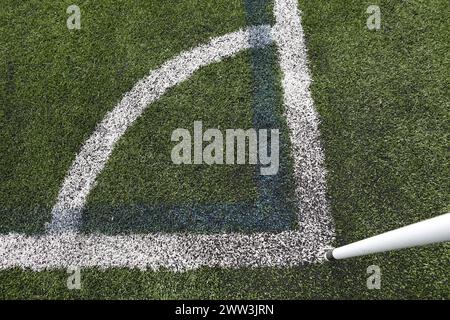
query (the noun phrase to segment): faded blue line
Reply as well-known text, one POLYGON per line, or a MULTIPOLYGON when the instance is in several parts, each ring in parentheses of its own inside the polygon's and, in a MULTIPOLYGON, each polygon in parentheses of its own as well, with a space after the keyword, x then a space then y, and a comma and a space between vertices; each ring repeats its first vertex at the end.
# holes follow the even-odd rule
MULTIPOLYGON (((276 72, 277 64, 277 60, 275 48, 270 48, 266 49, 251 49, 251 66, 253 82, 253 124, 256 129, 280 129, 280 167, 277 175, 267 176, 263 176, 259 174, 259 168, 257 168, 256 177, 256 182, 258 186, 258 195, 257 206, 258 212, 261 217, 265 217, 273 223, 274 217, 278 218, 276 225, 282 225, 287 229, 291 229, 296 219, 294 208, 286 199, 286 187, 283 182, 288 182, 289 170, 288 171, 289 162, 286 156, 286 148, 290 147, 284 140, 284 136, 281 134, 286 127, 283 121, 277 113, 276 107, 281 104, 281 100, 280 91, 276 88, 277 82, 276 72)), ((245 0, 245 7, 247 23, 249 25, 271 24, 272 16, 272 1, 268 0, 245 0)))

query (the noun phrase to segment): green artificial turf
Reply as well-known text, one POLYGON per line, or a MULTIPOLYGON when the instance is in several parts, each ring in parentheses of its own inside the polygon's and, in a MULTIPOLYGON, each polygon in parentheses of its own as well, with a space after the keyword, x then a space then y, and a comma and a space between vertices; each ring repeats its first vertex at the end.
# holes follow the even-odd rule
MULTIPOLYGON (((171 150, 178 143, 169 141, 173 131, 178 128, 188 129, 193 138, 194 121, 202 121, 203 131, 209 128, 252 128, 251 91, 251 80, 248 54, 242 54, 238 57, 203 69, 165 95, 159 100, 151 105, 145 113, 119 142, 107 166, 98 179, 98 184, 89 197, 88 207, 83 216, 86 231, 97 231, 108 232, 108 221, 113 217, 123 225, 112 229, 123 230, 124 222, 136 219, 136 215, 140 213, 139 206, 144 207, 154 206, 154 210, 142 209, 147 219, 151 218, 153 211, 164 216, 156 225, 154 220, 146 231, 165 230, 164 225, 170 224, 170 213, 157 205, 171 206, 186 206, 191 204, 208 205, 219 203, 236 203, 256 200, 256 186, 253 180, 255 166, 247 165, 236 166, 224 165, 173 165, 171 158, 171 150), (124 210, 117 210, 118 206, 124 210)), ((144 233, 145 227, 142 222, 140 227, 130 229, 144 233)), ((175 212, 173 219, 177 219, 175 212)))
MULTIPOLYGON (((448 71, 449 63, 448 42, 448 1, 356 1, 300 0, 313 80, 312 93, 322 121, 320 127, 325 151, 328 174, 328 193, 337 233, 336 245, 340 245, 447 212, 449 208, 448 129, 448 71), (382 12, 381 31, 366 29, 366 9, 369 4, 379 4, 382 12)), ((38 272, 14 270, 0 272, 0 298, 157 298, 291 298, 357 298, 376 299, 433 298, 450 299, 449 270, 450 246, 442 244, 329 263, 293 268, 267 268, 230 270, 207 268, 181 273, 111 269, 104 271, 92 269, 82 271, 82 290, 66 290, 66 270, 38 272), (371 265, 378 265, 382 271, 381 290, 368 290, 366 286, 366 268, 371 265)), ((88 100, 103 99, 97 106, 104 111, 97 113, 75 108, 63 97, 46 96, 47 91, 38 89, 55 70, 48 68, 36 75, 37 79, 23 78, 32 89, 23 90, 23 98, 2 94, 10 109, 2 110, 2 148, 8 147, 10 151, 2 158, 1 175, 8 177, 2 185, 1 200, 13 208, 24 202, 34 204, 29 195, 51 202, 73 154, 101 116, 131 84, 104 83, 103 91, 81 98, 88 100), (77 124, 69 134, 80 137, 75 141, 64 140, 63 130, 51 138, 33 133, 77 124), (10 172, 10 164, 23 158, 27 160, 10 172), (73 112, 59 119, 56 114, 73 112), (58 149, 58 157, 51 153, 53 148, 58 149)), ((17 42, 16 51, 11 50, 3 61, 6 73, 2 73, 2 90, 19 92, 23 83, 7 80, 21 72, 17 62, 26 56, 17 42)), ((66 78, 55 77, 54 82, 47 82, 47 88, 78 82, 78 90, 90 92, 90 87, 82 79, 68 73, 66 78)), ((183 44, 192 42, 197 30, 193 27, 183 39, 175 29, 173 34, 183 44)), ((23 25, 10 35, 8 43, 30 28, 23 25)), ((135 69, 127 75, 132 80, 141 75, 135 69)), ((100 61, 91 68, 103 70, 105 61, 100 61)), ((214 33, 224 21, 219 18, 213 26, 214 33)), ((68 50, 81 49, 75 42, 68 50)), ((110 79, 105 70, 97 74, 110 79)), ((194 18, 186 26, 199 22, 194 18)), ((2 229, 8 221, 2 218, 2 229)), ((39 46, 31 50, 39 53, 39 46)), ((103 58, 108 61, 106 49, 103 58)), ((61 94, 73 91, 61 90, 61 94)))
MULTIPOLYGON (((278 231, 297 227, 297 218, 291 173, 287 126, 283 116, 278 63, 276 59, 276 47, 254 50, 260 59, 266 58, 275 83, 268 89, 264 79, 253 80, 251 51, 244 52, 231 59, 203 68, 186 81, 171 90, 150 106, 143 116, 131 127, 119 142, 105 168, 97 180, 97 185, 89 196, 87 207, 83 214, 83 233, 99 232, 105 234, 163 232, 247 232, 278 231), (255 86, 261 86, 273 109, 269 116, 259 115, 261 128, 279 128, 281 132, 281 158, 278 176, 279 183, 267 179, 258 184, 259 169, 254 165, 172 165, 171 150, 178 143, 170 141, 171 133, 178 128, 185 128, 193 135, 193 121, 202 121, 203 131, 209 128, 219 128, 224 135, 227 128, 254 128, 255 104, 265 102, 254 98, 255 86), (269 196, 272 203, 262 210, 255 209, 262 198, 260 188, 266 188, 265 192, 277 193, 269 196), (270 220, 261 219, 265 213, 270 220), (272 206, 280 206, 276 212, 272 206)), ((267 72, 259 76, 267 79, 267 72)))
POLYGON ((250 106, 251 90, 251 80, 248 54, 242 54, 236 58, 204 68, 189 79, 172 90, 150 106, 143 116, 133 125, 119 142, 107 166, 103 172, 88 202, 113 203, 181 203, 189 201, 208 203, 234 201, 245 201, 255 196, 253 181, 253 169, 251 165, 237 166, 215 166, 173 165, 171 158, 171 150, 178 143, 170 141, 171 133, 178 128, 185 128, 193 135, 194 121, 202 121, 204 131, 210 128, 252 128, 252 111, 250 106))

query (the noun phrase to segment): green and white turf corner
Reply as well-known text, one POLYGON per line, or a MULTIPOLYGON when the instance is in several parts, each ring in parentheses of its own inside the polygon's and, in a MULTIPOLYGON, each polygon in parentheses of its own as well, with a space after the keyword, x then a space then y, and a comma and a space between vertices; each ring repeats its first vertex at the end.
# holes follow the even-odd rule
MULTIPOLYGON (((380 47, 372 47, 373 43, 369 40, 374 40, 373 37, 378 41, 398 41, 405 42, 401 36, 397 39, 395 33, 386 39, 379 35, 367 34, 368 31, 364 29, 363 25, 365 21, 363 14, 357 14, 359 11, 355 9, 354 11, 350 10, 353 8, 365 7, 364 6, 355 4, 347 4, 341 8, 339 5, 316 5, 315 10, 312 7, 308 12, 308 4, 303 4, 305 13, 304 16, 304 21, 306 21, 305 27, 307 30, 307 35, 310 34, 310 44, 308 48, 310 55, 313 76, 315 80, 313 87, 313 95, 317 91, 315 99, 323 120, 322 129, 322 135, 324 136, 325 150, 327 156, 326 161, 331 164, 327 165, 327 167, 330 172, 328 176, 328 183, 330 191, 329 191, 331 200, 332 210, 337 226, 337 234, 342 240, 342 237, 349 237, 344 240, 354 240, 376 233, 390 229, 393 227, 404 225, 408 222, 414 222, 418 218, 424 218, 435 214, 435 212, 445 212, 446 194, 444 191, 445 182, 443 178, 445 170, 444 163, 444 155, 440 149, 441 148, 434 148, 435 145, 439 146, 442 141, 442 139, 433 140, 433 134, 427 131, 427 135, 420 135, 418 131, 415 136, 419 147, 425 148, 426 151, 431 147, 434 153, 424 152, 424 156, 432 156, 431 167, 430 166, 430 160, 427 164, 426 171, 431 173, 435 172, 435 175, 428 175, 426 181, 421 181, 420 176, 417 178, 417 174, 411 178, 408 177, 403 174, 399 177, 398 173, 392 176, 386 174, 391 172, 387 169, 392 169, 388 166, 403 164, 403 167, 401 166, 395 169, 401 172, 407 172, 411 169, 413 173, 422 172, 425 168, 416 163, 414 167, 405 165, 405 160, 401 155, 410 155, 412 150, 407 147, 412 144, 414 140, 412 142, 407 134, 405 139, 405 133, 411 131, 404 131, 406 130, 417 129, 417 125, 414 121, 414 119, 410 113, 401 113, 402 107, 406 110, 406 108, 413 106, 420 111, 421 111, 420 107, 422 103, 427 102, 427 107, 429 108, 433 107, 430 112, 431 119, 429 119, 430 123, 436 124, 436 121, 439 121, 439 112, 444 112, 445 100, 442 100, 443 98, 442 92, 436 89, 444 88, 443 84, 440 88, 440 80, 441 79, 445 79, 441 70, 441 74, 438 68, 433 74, 436 78, 434 85, 429 87, 429 90, 438 91, 433 95, 414 95, 414 90, 410 91, 406 90, 404 94, 400 96, 402 101, 395 101, 399 94, 397 93, 398 87, 387 87, 393 92, 386 92, 386 88, 382 87, 384 79, 397 80, 401 84, 408 83, 408 76, 411 77, 410 71, 411 67, 415 71, 411 74, 417 74, 419 70, 415 70, 412 65, 406 63, 406 70, 399 69, 399 71, 403 78, 396 78, 389 73, 389 78, 382 72, 387 72, 387 70, 380 69, 373 66, 378 66, 376 58, 382 57, 384 62, 390 62, 390 59, 396 59, 395 66, 396 62, 401 62, 405 57, 399 54, 395 56, 396 51, 392 51, 392 52, 380 43, 380 47), (354 88, 353 91, 348 87, 341 89, 342 87, 340 82, 347 81, 351 84, 358 81, 360 74, 358 73, 354 73, 358 68, 347 69, 349 65, 351 66, 360 61, 355 53, 358 53, 357 48, 360 48, 361 52, 360 53, 362 61, 362 70, 374 73, 382 73, 380 74, 386 78, 380 77, 374 78, 381 82, 377 85, 381 86, 379 92, 373 90, 373 86, 378 83, 361 83, 362 88, 354 88), (354 42, 350 41, 344 42, 347 48, 342 44, 332 40, 339 40, 339 38, 335 39, 332 37, 338 33, 332 33, 339 31, 342 33, 341 37, 349 37, 351 41, 355 35, 344 29, 349 27, 347 23, 349 12, 354 15, 349 15, 354 18, 352 32, 357 34, 354 42), (381 148, 377 141, 378 138, 376 129, 385 134, 386 129, 390 134, 391 140, 380 140, 383 147, 383 142, 388 147, 387 150, 381 148), (371 94, 376 96, 378 93, 382 99, 388 99, 385 105, 381 100, 373 100, 380 104, 376 106, 376 110, 368 107, 368 106, 372 100, 368 98, 371 94), (417 203, 414 198, 407 195, 415 195, 416 188, 420 188, 417 190, 427 190, 426 196, 423 196, 419 199, 428 201, 417 203), (324 69, 320 70, 315 69, 315 64, 323 56, 327 59, 319 66, 324 69), (314 11, 317 10, 329 18, 328 20, 319 19, 318 14, 314 11), (365 41, 371 44, 370 49, 375 51, 375 53, 367 49, 367 47, 361 46, 361 41, 364 45, 365 41), (339 184, 339 188, 335 188, 336 182, 332 179, 345 179, 338 182, 342 182, 344 184, 339 184), (401 141, 406 144, 406 148, 402 143, 402 148, 398 149, 397 141, 401 141), (308 33, 308 27, 312 27, 316 27, 316 32, 312 32, 308 33), (384 55, 373 55, 377 52, 376 50, 383 50, 384 55), (364 98, 358 101, 355 97, 355 93, 363 94, 363 97, 356 96, 359 99, 364 98), (396 189, 395 186, 400 185, 410 192, 403 191, 402 188, 396 189), (385 222, 381 225, 376 223, 378 218, 379 218, 385 222), (335 49, 334 51, 327 51, 328 45, 335 49), (372 68, 368 68, 367 61, 373 63, 372 68), (389 202, 393 195, 396 195, 395 201, 389 202), (410 216, 400 216, 406 212, 410 212, 410 216), (406 181, 406 185, 399 184, 402 182, 401 177, 406 181), (399 152, 399 157, 396 157, 394 150, 399 152), (331 141, 337 139, 338 144, 335 144, 331 141), (383 175, 379 175, 383 170, 387 170, 383 175), (392 127, 380 128, 385 125, 389 125, 392 127), (412 96, 415 100, 409 101, 408 99, 412 96), (334 108, 326 109, 328 104, 334 108), (344 31, 339 29, 340 23, 340 22, 344 31), (331 101, 330 96, 338 101, 331 101), (426 102, 417 98, 428 99, 426 102), (333 124, 330 123, 332 118, 335 118, 333 124), (396 128, 393 132, 388 130, 388 129, 396 128), (335 67, 331 69, 329 63, 335 63, 330 65, 335 67), (319 90, 315 91, 315 87, 319 86, 319 90), (368 181, 372 181, 372 184, 367 185, 368 181), (397 109, 393 109, 395 104, 397 104, 397 109), (401 124, 401 126, 395 127, 395 124, 401 124), (321 109, 321 106, 325 107, 325 111, 321 109), (405 200, 410 203, 406 206, 405 200), (342 48, 342 51, 337 51, 335 50, 342 48), (334 78, 336 82, 329 81, 334 78), (396 162, 392 163, 393 160, 397 160, 399 163, 396 162), (403 139, 396 140, 396 138, 400 137, 403 139), (397 211, 397 209, 403 209, 403 211, 397 211), (362 89, 366 90, 372 88, 371 90, 367 91, 362 90, 362 89), (336 159, 341 160, 340 162, 336 162, 336 159), (413 179, 411 182, 406 178, 413 179), (368 123, 365 127, 361 125, 368 123), (384 212, 384 214, 380 214, 379 211, 384 212), (351 63, 347 64, 344 63, 348 61, 351 63), (372 56, 375 60, 370 60, 372 56), (396 118, 392 119, 392 116, 396 116, 396 118), (340 123, 342 127, 336 125, 340 123), (345 154, 346 158, 341 158, 345 154), (387 161, 386 159, 392 159, 391 161, 387 161), (364 219, 359 224, 360 219, 364 219), (345 101, 346 105, 341 104, 345 101), (386 152, 390 150, 393 150, 389 153, 386 152), (329 152, 331 155, 331 159, 328 154, 329 152), (333 150, 338 151, 335 154, 333 150), (347 173, 349 172, 353 173, 350 175, 347 173), (374 224, 376 227, 371 228, 374 224), (349 9, 348 13, 345 9, 349 9), (350 94, 346 92, 350 90, 350 94), (388 107, 392 105, 392 109, 388 107), (391 111, 391 115, 387 113, 391 111), (332 163, 336 163, 335 167, 332 163), (361 171, 357 169, 361 167, 361 171), (392 215, 394 211, 396 215, 392 215), (372 216, 368 215, 370 214, 375 214, 372 216), (311 21, 308 23, 308 18, 311 21), (362 58, 363 54, 366 57, 362 58), (421 214, 421 217, 416 215, 421 214), (383 89, 385 94, 383 96, 383 89), (390 100, 387 98, 393 99, 395 100, 390 100), (392 112, 397 111, 396 114, 392 112), (393 120, 399 121, 397 123, 393 120), (386 158, 387 154, 390 156, 386 158), (398 202, 400 198, 402 201, 398 202), (348 49, 354 49, 349 51, 348 49), (336 73, 338 69, 339 73, 336 73), (440 75, 443 78, 439 78, 440 75), (364 87, 365 84, 368 87, 364 87), (343 93, 340 96, 339 93, 343 93), (388 116, 385 118, 382 116, 388 116), (422 139, 428 139, 426 140, 420 140, 422 139), (346 150, 350 150, 347 153, 346 150), (368 177, 373 179, 367 179, 368 177), (371 144, 368 143, 370 140, 371 144), (410 189, 406 188, 409 186, 410 189), (368 55, 368 60, 366 60, 368 55), (390 93, 390 95, 385 93, 390 93), (359 145, 357 144, 363 142, 359 145)), ((217 281, 213 281, 213 286, 220 292, 215 297, 228 297, 232 294, 243 295, 248 297, 261 296, 283 297, 281 292, 285 291, 285 297, 298 297, 302 296, 306 297, 311 296, 325 297, 328 296, 330 297, 339 295, 348 296, 353 296, 352 293, 355 289, 358 297, 360 293, 357 285, 356 288, 352 287, 351 282, 347 286, 346 282, 334 281, 330 277, 328 272, 336 273, 338 277, 343 277, 339 271, 342 269, 344 270, 342 274, 346 275, 346 266, 350 264, 351 266, 351 262, 346 262, 336 266, 328 266, 318 265, 309 267, 299 268, 277 269, 279 268, 272 269, 268 268, 258 269, 242 269, 234 271, 229 270, 209 269, 200 270, 197 272, 189 272, 185 275, 180 275, 168 273, 162 271, 157 274, 161 274, 165 277, 173 277, 174 280, 167 280, 167 288, 179 287, 181 283, 176 284, 177 279, 190 279, 191 276, 195 278, 197 283, 201 284, 203 280, 210 283, 211 277, 217 281), (250 284, 246 283, 245 278, 249 277, 255 280, 261 280, 259 275, 266 279, 262 283, 278 283, 278 287, 273 292, 265 292, 261 289, 254 287, 250 284), (293 278, 300 283, 287 285, 289 290, 280 289, 286 285, 282 282, 283 277, 293 278), (233 274, 236 279, 235 285, 239 288, 241 285, 242 290, 228 290, 227 286, 233 286, 233 274), (325 286, 322 291, 319 287, 315 288, 315 284, 319 286, 319 280, 325 278, 327 282, 326 284, 320 284, 325 286), (242 282, 240 285, 238 280, 242 276, 242 282), (343 287, 342 291, 338 290, 343 287), (305 284, 305 280, 309 279, 305 284), (227 283, 227 280, 232 281, 227 283), (267 279, 264 274, 268 276, 267 279), (310 284, 312 280, 313 285, 310 284), (304 288, 302 285, 303 282, 304 288)), ((423 292, 423 295, 428 296, 432 295, 437 296, 441 296, 445 295, 445 278, 446 274, 444 272, 446 264, 441 262, 440 264, 438 259, 443 259, 444 262, 447 256, 444 254, 449 251, 444 251, 444 246, 435 246, 433 249, 439 251, 435 253, 431 252, 427 255, 427 249, 415 250, 410 251, 421 253, 419 252, 425 252, 426 261, 427 265, 431 263, 433 273, 428 272, 425 274, 432 278, 434 274, 436 276, 434 281, 429 281, 427 284, 424 280, 420 285, 415 285, 414 288, 409 288, 409 292, 406 288, 405 294, 402 295, 402 291, 396 293, 397 295, 389 291, 393 297, 401 297, 409 294, 420 295, 420 292, 423 292), (431 282, 432 288, 429 287, 431 282), (436 260, 435 264, 432 263, 436 260)), ((180 289, 175 291, 168 289, 166 293, 160 285, 154 287, 149 284, 150 288, 145 288, 146 280, 154 280, 158 277, 147 272, 142 274, 138 277, 144 282, 140 284, 135 284, 137 288, 129 289, 130 296, 146 296, 144 292, 148 293, 147 297, 168 295, 172 296, 197 297, 206 296, 208 290, 204 289, 199 291, 195 290, 195 285, 192 291, 194 291, 189 296, 189 285, 185 288, 180 289), (202 295, 203 292, 206 295, 202 295)), ((117 270, 109 270, 103 274, 96 271, 87 271, 88 275, 86 276, 97 280, 100 277, 106 277, 104 281, 107 282, 108 274, 112 274, 113 278, 117 277, 121 277, 119 274, 123 273, 124 277, 136 275, 135 271, 117 270)), ((439 25, 440 20, 437 18, 437 30, 431 28, 430 32, 434 31, 431 38, 430 38, 425 41, 431 41, 430 45, 435 47, 437 46, 436 51, 425 52, 429 54, 436 52, 436 57, 442 59, 445 55, 439 48, 440 42, 434 37, 438 37, 439 25)), ((424 269, 423 265, 419 267, 416 263, 410 263, 406 258, 407 263, 401 263, 403 269, 408 273, 408 266, 410 269, 410 276, 415 278, 413 280, 409 280, 414 284, 422 281, 422 279, 418 280, 414 275, 416 272, 424 269)), ((53 273, 43 272, 35 275, 17 271, 20 275, 17 277, 20 278, 35 277, 43 279, 48 279, 47 276, 53 273)), ((106 297, 108 296, 108 291, 110 296, 116 295, 113 290, 113 287, 120 284, 111 284, 110 288, 105 288, 104 291, 96 294, 106 297)), ((395 289, 395 283, 398 284, 401 279, 396 282, 388 284, 389 276, 383 268, 383 264, 381 263, 382 270, 384 275, 384 279, 388 279, 384 282, 388 288, 390 284, 395 289)), ((46 163, 40 168, 30 168, 31 172, 37 173, 40 170, 45 169, 45 165, 48 165, 49 169, 54 169, 51 163, 46 163)), ((433 126, 433 130, 437 130, 435 134, 438 138, 443 136, 443 128, 438 126, 433 126)), ((424 7, 417 4, 413 11, 418 10, 423 16, 427 12, 424 7)), ((426 124, 428 114, 420 114, 422 115, 419 129, 420 128, 424 128, 424 123, 426 124)), ((387 5, 385 6, 392 9, 388 12, 395 12, 400 9, 392 5, 387 5)), ((5 84, 5 90, 14 90, 10 83, 5 84)), ((364 278, 365 274, 364 275, 365 269, 360 267, 360 278, 364 278)), ((391 274, 392 280, 399 276, 395 271, 391 274)), ((409 37, 410 44, 414 49, 415 42, 409 37)), ((426 53, 424 58, 424 53, 422 50, 419 58, 424 59, 426 59, 426 53)), ((397 286, 397 288, 403 288, 409 282, 405 281, 401 286, 397 286)), ((14 289, 9 289, 4 292, 12 292, 8 295, 14 294, 14 289)), ((360 280, 359 287, 364 285, 366 281, 360 280)), ((87 294, 88 296, 89 289, 85 289, 84 293, 81 293, 81 295, 87 294)), ((34 134, 29 130, 25 130, 24 134, 34 134)), ((383 31, 388 34, 389 28, 389 24, 387 24, 387 29, 383 31)), ((402 253, 393 253, 394 258, 397 255, 402 256, 402 253)), ((438 6, 440 3, 433 3, 429 6, 438 6)), ((43 142, 38 139, 34 139, 35 143, 43 142)), ((17 129, 18 124, 16 122, 14 127, 11 129, 17 129)), ((432 13, 438 16, 438 11, 432 11, 432 13)), ((412 80, 417 81, 413 76, 409 83, 412 83, 412 80)), ((413 59, 416 57, 414 52, 411 54, 413 59)), ((428 90, 425 82, 424 85, 424 90, 428 90)), ((74 152, 78 152, 76 146, 74 148, 74 152)), ((28 199, 24 198, 18 201, 25 201, 28 199)), ((388 259, 388 262, 392 263, 393 259, 388 259)), ((430 61, 433 61, 434 56, 430 57, 430 61)), ((349 271, 347 278, 352 276, 349 271)), ((86 139, 80 139, 80 144, 86 139)), ((14 116, 21 116, 17 112, 14 116)), ((359 259, 356 261, 364 261, 364 259, 359 259)), ((4 80, 9 80, 8 75, 4 80)), ((79 117, 84 119, 84 114, 79 117)), ((9 271, 2 274, 12 272, 16 272, 14 271, 9 271)), ((367 78, 367 72, 363 75, 367 78)), ((48 192, 45 188, 42 192, 48 192)), ((59 279, 55 279, 57 285, 59 279)), ((22 174, 24 173, 17 170, 17 172, 22 174)), ((41 152, 49 151, 44 149, 41 152)), ((42 186, 35 189, 39 190, 42 186)), ((430 68, 435 66, 431 64, 430 68)), ((223 73, 226 74, 226 68, 223 73)), ((30 143, 28 140, 24 143, 30 143)), ((16 219, 21 219, 20 217, 16 217, 16 219)), ((424 275, 418 278, 424 278, 424 275)), ((355 270, 354 267, 349 269, 355 270)), ((54 275, 59 273, 53 272, 54 275)), ((366 294, 371 295, 368 291, 366 294)), ((60 152, 60 149, 55 151, 60 152)), ((70 165, 70 160, 67 164, 70 165)), ((9 201, 9 198, 4 200, 9 201)), ((424 261, 423 258, 419 261, 424 261)), ((389 272, 389 265, 388 268, 387 272, 389 272)), ((165 280, 160 280, 164 283, 165 280)), ((421 41, 420 46, 423 45, 421 41)), ((38 123, 37 123, 37 125, 43 125, 38 123)), ((443 119, 444 115, 440 118, 443 119)), ((394 17, 398 19, 400 17, 394 17)), ((11 63, 7 64, 11 66, 11 63)), ((126 90, 122 90, 124 93, 126 90)), ((16 111, 15 109, 10 111, 16 111)), ((5 115, 8 115, 5 111, 5 115)), ((42 113, 36 116, 42 115, 42 113)), ((62 181, 62 177, 61 179, 58 181, 62 181)), ((56 192, 58 187, 56 186, 56 192)), ((5 190, 11 192, 11 190, 5 190)), ((67 294, 66 292, 61 294, 67 294)), ((423 41, 422 37, 420 40, 423 41)), ((93 288, 94 291, 95 284, 93 288)), ((408 89, 412 89, 408 87, 408 89)), ((31 129, 32 127, 30 123, 31 129)))

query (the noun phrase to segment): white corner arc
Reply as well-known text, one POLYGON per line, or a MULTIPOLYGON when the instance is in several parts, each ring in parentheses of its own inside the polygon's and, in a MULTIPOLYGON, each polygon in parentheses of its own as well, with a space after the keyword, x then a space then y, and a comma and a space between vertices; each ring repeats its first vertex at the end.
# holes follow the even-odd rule
POLYGON ((225 58, 233 56, 243 50, 255 47, 262 47, 272 42, 270 34, 270 26, 262 25, 231 33, 213 39, 206 44, 182 53, 171 59, 140 81, 127 93, 113 110, 107 113, 105 117, 97 126, 94 132, 84 144, 72 164, 59 192, 56 204, 52 210, 52 221, 47 227, 48 232, 52 233, 69 232, 77 232, 80 224, 81 214, 86 202, 87 197, 94 186, 97 177, 103 169, 109 158, 117 141, 123 136, 126 131, 145 110, 151 103, 157 100, 170 88, 186 80, 196 71, 202 67, 220 61, 225 58))

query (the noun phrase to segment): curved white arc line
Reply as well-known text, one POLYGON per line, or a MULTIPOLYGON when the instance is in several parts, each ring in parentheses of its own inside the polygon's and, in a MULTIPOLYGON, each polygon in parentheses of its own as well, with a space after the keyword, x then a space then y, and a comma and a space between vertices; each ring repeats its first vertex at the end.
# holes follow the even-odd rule
POLYGON ((57 202, 52 210, 52 221, 47 227, 47 232, 77 232, 82 212, 88 195, 94 186, 97 177, 103 169, 117 142, 138 117, 142 114, 149 104, 157 100, 170 88, 189 78, 195 71, 204 66, 220 61, 224 58, 232 56, 243 50, 255 47, 263 47, 271 43, 271 27, 267 25, 261 25, 231 33, 212 39, 208 43, 182 53, 165 63, 159 68, 153 71, 145 78, 141 80, 125 95, 117 106, 105 116, 85 143, 75 158, 59 192, 57 202))

